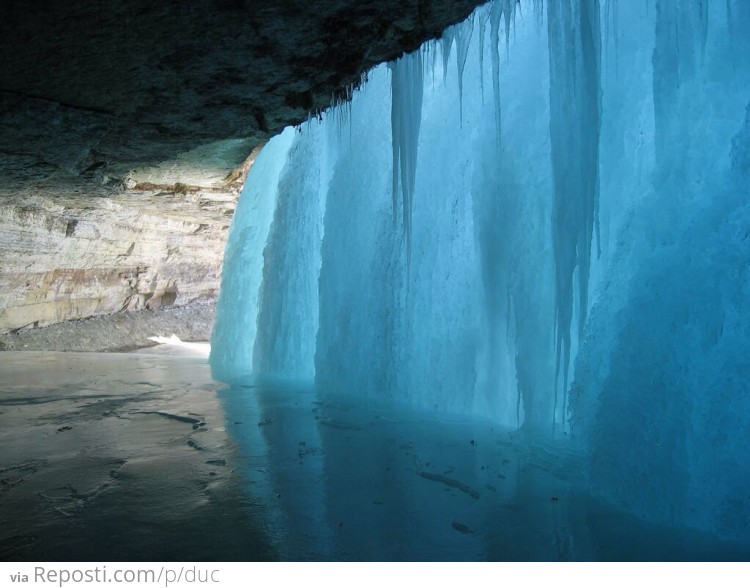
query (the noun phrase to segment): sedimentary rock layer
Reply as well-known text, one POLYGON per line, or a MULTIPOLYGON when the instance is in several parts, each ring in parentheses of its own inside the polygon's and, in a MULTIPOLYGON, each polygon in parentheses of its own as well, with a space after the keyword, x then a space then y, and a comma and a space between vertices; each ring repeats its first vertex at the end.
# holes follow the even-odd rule
POLYGON ((130 192, 102 198, 89 198, 68 194, 51 199, 47 194, 4 203, 0 210, 0 290, 2 294, 0 309, 0 333, 30 326, 41 326, 67 320, 116 312, 167 307, 215 297, 218 287, 225 237, 235 202, 233 193, 199 190, 184 194, 173 191, 130 192))

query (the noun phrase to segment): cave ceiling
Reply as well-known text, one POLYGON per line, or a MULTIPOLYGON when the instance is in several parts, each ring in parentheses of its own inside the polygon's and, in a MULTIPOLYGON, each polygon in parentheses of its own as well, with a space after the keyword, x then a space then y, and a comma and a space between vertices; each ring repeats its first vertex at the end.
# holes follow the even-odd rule
POLYGON ((93 196, 170 185, 216 189, 241 181, 252 151, 289 124, 298 124, 325 107, 349 85, 356 84, 370 67, 414 49, 449 25, 465 18, 480 0, 324 0, 208 0, 157 2, 144 0, 50 1, 5 0, 0 7, 0 196, 7 197, 36 191, 93 196))

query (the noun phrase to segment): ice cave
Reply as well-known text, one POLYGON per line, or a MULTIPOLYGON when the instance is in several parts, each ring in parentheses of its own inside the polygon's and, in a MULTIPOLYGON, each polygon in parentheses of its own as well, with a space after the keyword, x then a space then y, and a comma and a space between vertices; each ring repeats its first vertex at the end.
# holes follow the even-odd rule
MULTIPOLYGON (((0 560, 162 561, 535 561, 750 560, 750 53, 750 0, 560 0, 420 1, 418 11, 401 2, 218 2, 162 8, 145 2, 125 16, 71 2, 49 10, 72 11, 49 27, 51 40, 79 17, 92 25, 35 54, 0 52, 0 72, 24 91, 0 88, 0 285, 7 294, 0 307, 0 560), (215 300, 203 343, 184 342, 156 310, 215 300), (137 53, 90 52, 100 63, 68 55, 80 35, 87 44, 113 42, 137 53), (156 348, 124 342, 140 311, 156 348), (117 346, 95 343, 99 323, 120 333, 117 346), (47 333, 48 347, 28 347, 37 328, 56 322, 47 333), (33 76, 36 61, 52 73, 33 76)), ((16 35, 34 37, 21 17, 0 38, 16 35)), ((209 316, 187 309, 182 324, 209 316)))
MULTIPOLYGON (((229 235, 210 361, 215 378, 240 385, 313 387, 322 395, 361 407, 392 406, 433 415, 435 419, 474 418, 505 432, 523 452, 576 463, 584 491, 642 520, 743 542, 750 540, 750 464, 745 447, 750 430, 749 226, 750 117, 750 5, 744 2, 575 0, 493 0, 419 50, 371 70, 350 97, 269 141, 250 171, 229 235)), ((416 473, 439 477, 423 461, 442 441, 438 428, 423 441, 425 458, 413 449, 416 473)), ((373 462, 371 450, 360 446, 361 459, 373 462)))

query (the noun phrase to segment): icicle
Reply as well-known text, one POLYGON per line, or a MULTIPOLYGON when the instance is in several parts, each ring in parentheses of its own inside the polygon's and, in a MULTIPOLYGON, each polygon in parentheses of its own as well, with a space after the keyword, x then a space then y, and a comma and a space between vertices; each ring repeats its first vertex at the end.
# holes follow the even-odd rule
POLYGON ((604 0, 604 37, 605 45, 608 49, 611 40, 614 49, 615 57, 615 68, 616 74, 619 74, 619 44, 618 21, 618 0, 604 0))
POLYGON ((479 23, 479 67, 480 87, 481 99, 483 105, 484 103, 484 55, 485 33, 486 24, 489 18, 489 13, 480 13, 478 17, 479 23))
POLYGON ((536 17, 537 17, 537 24, 541 27, 544 23, 544 0, 534 0, 533 5, 536 17))
POLYGON ((510 35, 511 25, 513 18, 513 14, 518 0, 503 0, 503 8, 505 31, 506 51, 506 55, 509 55, 510 51, 509 47, 510 45, 510 35))
POLYGON ((556 373, 555 396, 556 400, 561 368, 563 393, 567 391, 571 346, 571 332, 575 298, 578 302, 577 317, 577 332, 580 338, 586 320, 592 236, 597 225, 599 186, 599 138, 601 122, 601 55, 599 0, 547 0, 550 74, 550 126, 554 187, 553 220, 553 246, 555 265, 556 311, 556 373), (574 285, 574 276, 577 276, 577 293, 574 285))
POLYGON ((349 145, 351 148, 352 140, 352 131, 353 127, 354 119, 352 112, 352 102, 354 91, 354 87, 350 87, 350 93, 348 99, 348 115, 349 123, 348 127, 349 131, 349 145))
POLYGON ((698 8, 700 12, 701 36, 701 58, 704 59, 708 35, 709 17, 708 8, 709 0, 699 0, 698 8))
POLYGON ((459 119, 461 127, 463 122, 463 74, 468 54, 470 41, 473 33, 474 19, 470 18, 466 23, 455 28, 456 50, 458 74, 459 104, 459 119))
POLYGON ((683 173, 684 158, 674 157, 674 146, 689 139, 689 127, 675 111, 675 106, 682 100, 691 100, 694 95, 689 87, 694 84, 703 59, 707 37, 708 14, 706 0, 658 0, 656 4, 656 38, 653 56, 654 72, 653 76, 656 141, 656 158, 664 176, 683 173))
POLYGON ((618 0, 613 0, 613 6, 612 23, 614 39, 615 58, 616 74, 619 78, 619 28, 618 23, 619 7, 618 0))
POLYGON ((492 66, 492 76, 495 118, 498 149, 498 154, 500 153, 501 143, 501 108, 500 93, 499 70, 500 66, 499 49, 499 30, 500 20, 502 15, 503 5, 501 0, 495 0, 492 4, 489 18, 490 26, 490 42, 492 66))
POLYGON ((517 16, 521 16, 520 17, 523 24, 523 12, 521 2, 520 0, 515 0, 512 9, 512 26, 514 38, 514 42, 516 37, 517 31, 517 16))
POLYGON ((733 21, 732 0, 726 0, 726 20, 727 32, 729 43, 730 58, 733 68, 736 64, 735 45, 735 35, 733 21))
POLYGON ((498 141, 498 153, 500 152, 501 142, 501 113, 499 72, 500 68, 499 45, 499 31, 501 19, 504 17, 504 22, 506 38, 506 53, 509 54, 510 29, 516 7, 519 5, 519 0, 494 0, 491 6, 489 18, 490 26, 490 39, 492 64, 493 84, 493 92, 495 104, 495 110, 496 126, 498 141))
POLYGON ((443 75, 444 83, 447 78, 448 64, 451 50, 456 32, 456 27, 448 27, 443 33, 441 40, 443 64, 443 75))
POLYGON ((437 41, 431 41, 428 46, 428 50, 431 55, 431 65, 432 85, 434 89, 435 75, 436 64, 437 56, 437 41))
POLYGON ((343 96, 336 99, 336 104, 331 111, 335 118, 339 142, 342 140, 344 130, 348 129, 350 143, 351 141, 351 123, 352 119, 351 110, 352 106, 351 101, 354 89, 353 85, 348 85, 344 90, 343 96))
POLYGON ((394 223, 396 217, 399 182, 401 187, 402 203, 402 217, 407 254, 407 270, 411 264, 411 222, 416 172, 416 167, 423 95, 423 59, 421 50, 405 56, 389 65, 392 73, 392 105, 391 116, 393 163, 393 201, 394 223))

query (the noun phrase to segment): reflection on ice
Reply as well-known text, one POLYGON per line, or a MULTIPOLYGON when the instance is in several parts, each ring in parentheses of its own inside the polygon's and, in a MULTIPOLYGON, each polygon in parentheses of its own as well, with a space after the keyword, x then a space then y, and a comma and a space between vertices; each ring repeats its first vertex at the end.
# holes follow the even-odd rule
POLYGON ((481 419, 448 416, 375 399, 336 396, 299 384, 249 382, 226 388, 211 380, 205 358, 139 354, 5 353, 0 353, 0 560, 444 560, 749 559, 750 547, 677 528, 649 525, 592 500, 583 489, 580 454, 568 448, 565 439, 535 443, 481 419))
POLYGON ((231 470, 233 445, 224 429, 224 417, 205 358, 124 354, 0 352, 0 561, 75 561, 254 560, 271 558, 269 544, 264 537, 253 506, 231 470))
POLYGON ((279 559, 362 560, 446 560, 745 559, 750 553, 750 547, 720 541, 691 531, 647 524, 589 498, 583 489, 581 456, 563 440, 531 443, 519 433, 503 430, 487 420, 426 412, 399 404, 326 394, 298 385, 273 384, 236 385, 219 393, 226 412, 228 433, 239 447, 237 469, 255 498, 265 505, 265 527, 279 559))

